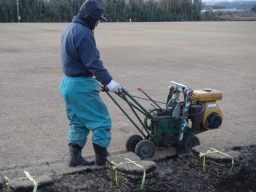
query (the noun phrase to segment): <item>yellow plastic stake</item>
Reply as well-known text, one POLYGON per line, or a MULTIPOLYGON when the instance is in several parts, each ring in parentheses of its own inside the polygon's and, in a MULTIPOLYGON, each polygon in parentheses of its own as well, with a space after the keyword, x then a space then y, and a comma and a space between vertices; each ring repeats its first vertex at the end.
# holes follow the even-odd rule
POLYGON ((7 191, 5 192, 10 192, 9 183, 9 182, 17 180, 20 180, 26 178, 30 179, 34 184, 34 187, 33 192, 36 192, 37 190, 37 184, 33 177, 33 176, 30 175, 29 172, 25 171, 23 172, 25 173, 27 177, 23 177, 12 179, 13 180, 10 179, 6 176, 4 176, 4 179, 8 181, 6 184, 7 186, 7 191))
POLYGON ((118 164, 113 161, 110 162, 115 165, 111 167, 115 170, 115 178, 117 186, 118 186, 118 174, 116 168, 121 165, 124 164, 132 163, 133 164, 137 166, 142 168, 144 170, 141 184, 140 186, 140 190, 142 190, 144 186, 146 176, 146 172, 144 168, 135 161, 133 161, 127 158, 124 158, 129 161, 127 162, 122 162, 118 164))
POLYGON ((205 167, 206 167, 205 159, 207 154, 216 153, 220 153, 231 158, 232 164, 232 165, 228 173, 228 176, 232 171, 234 166, 234 162, 233 158, 229 155, 220 151, 217 150, 213 148, 209 148, 213 150, 214 151, 209 150, 205 153, 201 153, 200 151, 199 157, 203 157, 203 171, 207 170, 206 169, 205 167))
POLYGON ((24 171, 25 175, 26 173, 27 178, 28 178, 33 182, 34 186, 33 192, 36 192, 37 190, 37 183, 33 177, 28 173, 30 172, 24 171))

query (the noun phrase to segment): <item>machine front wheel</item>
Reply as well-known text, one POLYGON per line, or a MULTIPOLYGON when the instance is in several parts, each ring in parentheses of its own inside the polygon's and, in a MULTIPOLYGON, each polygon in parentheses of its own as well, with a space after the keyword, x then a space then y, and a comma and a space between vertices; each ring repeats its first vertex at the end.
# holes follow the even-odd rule
POLYGON ((189 151, 191 151, 193 147, 200 145, 200 141, 199 141, 198 137, 195 136, 187 133, 185 133, 183 140, 183 146, 182 146, 184 150, 189 151))
POLYGON ((131 135, 128 139, 126 143, 126 147, 127 151, 135 152, 135 148, 138 142, 139 142, 144 139, 139 135, 131 135))
POLYGON ((135 153, 142 159, 148 159, 154 156, 155 150, 155 146, 152 141, 146 140, 142 140, 136 145, 135 149, 135 153))

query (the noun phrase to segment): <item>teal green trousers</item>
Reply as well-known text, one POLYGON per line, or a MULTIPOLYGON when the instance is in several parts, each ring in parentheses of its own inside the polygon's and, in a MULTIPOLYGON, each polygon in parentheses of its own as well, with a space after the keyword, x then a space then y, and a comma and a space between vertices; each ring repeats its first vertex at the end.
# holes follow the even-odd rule
POLYGON ((98 81, 92 78, 76 77, 69 77, 65 76, 62 80, 60 87, 60 91, 66 103, 66 110, 67 116, 70 121, 70 129, 68 139, 68 143, 75 143, 82 147, 84 147, 87 141, 88 136, 90 131, 93 133, 92 138, 92 142, 102 147, 106 148, 110 146, 111 134, 111 129, 112 125, 110 117, 107 108, 105 104, 102 100, 99 94, 100 90, 100 86, 98 81))

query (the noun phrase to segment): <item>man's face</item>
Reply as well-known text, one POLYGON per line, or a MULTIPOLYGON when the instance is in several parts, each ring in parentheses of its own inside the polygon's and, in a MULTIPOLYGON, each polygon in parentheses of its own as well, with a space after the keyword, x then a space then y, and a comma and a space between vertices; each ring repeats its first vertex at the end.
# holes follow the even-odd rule
POLYGON ((99 19, 95 24, 95 29, 97 27, 100 21, 99 19))

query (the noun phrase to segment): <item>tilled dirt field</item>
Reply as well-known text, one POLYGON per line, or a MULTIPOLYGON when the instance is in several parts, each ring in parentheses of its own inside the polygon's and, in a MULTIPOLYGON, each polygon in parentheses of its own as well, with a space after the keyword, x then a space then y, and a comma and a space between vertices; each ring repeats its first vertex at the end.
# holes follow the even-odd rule
MULTIPOLYGON (((256 173, 256 146, 250 146, 241 148, 237 147, 235 150, 239 150, 242 154, 235 160, 234 169, 230 175, 227 174, 231 167, 231 159, 225 159, 219 160, 206 157, 206 171, 203 171, 202 166, 202 160, 195 151, 189 158, 175 158, 167 159, 162 161, 156 162, 158 175, 156 178, 156 184, 149 187, 145 185, 142 191, 152 191, 156 192, 168 191, 179 192, 192 191, 196 192, 201 191, 225 191, 229 192, 233 191, 246 192, 251 192, 256 190, 256 185, 255 181, 256 173)), ((115 178, 110 181, 105 176, 106 169, 97 170, 97 171, 77 173, 72 175, 66 175, 59 181, 50 186, 45 186, 38 190, 42 192, 63 192, 94 191, 104 191, 108 192, 117 191, 124 191, 123 189, 116 186, 114 182, 115 178)))

